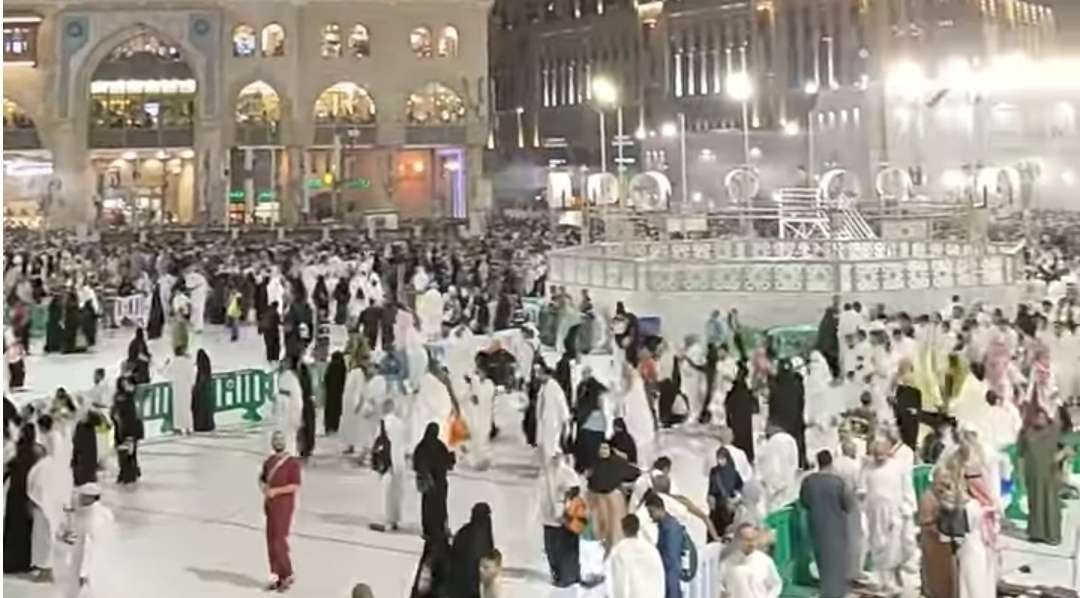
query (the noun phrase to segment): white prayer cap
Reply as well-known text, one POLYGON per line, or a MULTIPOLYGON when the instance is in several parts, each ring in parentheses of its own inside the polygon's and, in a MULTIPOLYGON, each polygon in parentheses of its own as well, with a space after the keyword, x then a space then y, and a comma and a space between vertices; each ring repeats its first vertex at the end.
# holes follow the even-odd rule
POLYGON ((875 320, 870 322, 867 328, 868 333, 885 333, 886 331, 885 325, 879 320, 875 320))
POLYGON ((83 484, 75 488, 76 495, 84 496, 89 496, 98 497, 102 494, 100 486, 97 483, 92 482, 83 484))

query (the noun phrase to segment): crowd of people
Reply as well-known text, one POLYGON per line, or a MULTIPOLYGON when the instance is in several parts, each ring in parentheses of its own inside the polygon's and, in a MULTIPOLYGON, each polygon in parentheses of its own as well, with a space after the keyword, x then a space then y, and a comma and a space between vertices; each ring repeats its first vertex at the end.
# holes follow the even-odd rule
MULTIPOLYGON (((78 546, 107 526, 98 478, 104 454, 116 454, 118 485, 139 480, 138 445, 145 433, 136 408, 136 388, 159 375, 172 384, 172 427, 177 435, 215 429, 210 355, 189 350, 206 325, 225 327, 238 343, 247 322, 258 330, 266 363, 277 375, 270 454, 260 469, 272 590, 288 591, 295 579, 287 542, 304 469, 319 440, 336 437, 348 460, 376 471, 382 492, 378 531, 397 531, 410 481, 420 497, 420 525, 424 546, 410 595, 458 598, 506 596, 489 504, 475 503, 465 527, 449 529, 448 497, 455 467, 485 472, 499 457, 497 410, 520 410, 523 441, 535 448, 542 539, 554 586, 604 587, 612 598, 679 598, 701 567, 717 565, 719 590, 727 598, 779 597, 783 582, 771 556, 767 515, 794 505, 806 511, 821 596, 832 598, 866 587, 890 596, 918 590, 930 598, 991 596, 1002 574, 999 565, 1008 483, 1022 477, 1027 493, 1027 535, 1032 542, 1062 542, 1061 495, 1071 491, 1065 468, 1072 456, 1063 436, 1072 430, 1079 389, 1080 311, 1072 287, 1048 289, 1048 300, 1010 313, 975 298, 955 297, 937 313, 915 314, 836 299, 825 311, 814 346, 805 355, 781 355, 769 341, 749 338, 735 309, 710 313, 699 333, 675 340, 620 302, 609 312, 582 290, 579 298, 546 283, 544 253, 553 243, 542 227, 505 226, 482 238, 450 241, 222 242, 189 253, 151 244, 126 247, 54 247, 6 260, 5 285, 9 298, 28 287, 32 301, 59 302, 65 314, 72 291, 104 280, 146 295, 150 308, 135 332, 114 386, 96 371, 91 389, 20 408, 5 400, 5 574, 32 571, 43 581, 52 581, 55 555, 63 554, 68 572, 54 579, 77 589, 82 575, 56 537, 78 546), (713 449, 700 494, 679 488, 673 473, 679 457, 666 451, 662 438, 689 434, 710 439, 713 449), (146 342, 167 334, 172 355, 155 359, 146 342), (929 489, 917 496, 914 470, 931 464, 929 489), (1003 451, 1016 445, 1022 469, 1014 472, 1003 451)), ((29 335, 16 334, 11 342, 29 351, 29 335)))

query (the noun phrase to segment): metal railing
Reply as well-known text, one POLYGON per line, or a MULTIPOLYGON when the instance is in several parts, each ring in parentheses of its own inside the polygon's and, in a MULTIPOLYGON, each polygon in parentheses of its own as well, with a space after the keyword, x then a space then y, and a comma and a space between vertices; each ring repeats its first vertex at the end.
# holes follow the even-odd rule
POLYGON ((5 127, 3 130, 3 148, 6 150, 24 150, 41 149, 42 145, 38 134, 35 128, 11 128, 5 127))
POLYGON ((998 286, 1017 284, 1024 279, 1021 254, 1016 246, 986 245, 979 247, 962 244, 918 241, 760 241, 743 239, 727 241, 631 243, 611 244, 556 250, 549 254, 549 279, 555 284, 629 291, 672 292, 865 292, 998 286))
POLYGON ((122 148, 151 147, 192 147, 194 143, 194 129, 190 127, 182 128, 121 128, 91 127, 89 134, 89 143, 91 148, 122 148))

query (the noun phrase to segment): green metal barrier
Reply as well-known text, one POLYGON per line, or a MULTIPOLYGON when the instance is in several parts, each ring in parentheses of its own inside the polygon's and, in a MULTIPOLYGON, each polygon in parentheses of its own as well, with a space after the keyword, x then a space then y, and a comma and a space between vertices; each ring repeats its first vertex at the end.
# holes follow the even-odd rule
MULTIPOLYGON (((43 338, 46 333, 48 312, 46 303, 31 306, 30 313, 31 318, 30 333, 31 338, 43 338)), ((11 311, 11 307, 8 305, 4 311, 3 322, 5 326, 10 325, 11 311)))
POLYGON ((1021 465, 1018 446, 1012 443, 1005 451, 1011 464, 1012 470, 1012 489, 1010 501, 1005 512, 1007 518, 1014 520, 1026 520, 1027 516, 1026 493, 1026 488, 1023 471, 1021 465))
MULTIPOLYGON (((256 369, 248 369, 221 373, 212 375, 213 392, 215 400, 214 413, 242 410, 242 419, 249 422, 260 422, 262 418, 259 412, 262 407, 273 399, 275 378, 272 374, 256 369)), ((173 415, 172 410, 173 390, 170 382, 160 382, 137 386, 136 393, 137 408, 144 422, 161 420, 160 433, 167 434, 173 430, 173 415)))
POLYGON ((796 502, 768 515, 765 521, 766 526, 772 531, 775 537, 775 542, 772 547, 772 557, 784 584, 782 596, 791 597, 814 595, 809 588, 817 586, 817 582, 811 574, 810 565, 813 561, 813 552, 805 510, 796 502))

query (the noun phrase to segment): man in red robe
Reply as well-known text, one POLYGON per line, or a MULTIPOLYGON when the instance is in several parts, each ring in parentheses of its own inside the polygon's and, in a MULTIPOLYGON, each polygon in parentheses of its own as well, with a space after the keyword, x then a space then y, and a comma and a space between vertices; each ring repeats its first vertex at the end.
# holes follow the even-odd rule
POLYGON ((260 481, 264 496, 264 510, 266 517, 266 536, 270 568, 275 579, 268 588, 279 592, 287 590, 294 581, 292 565, 289 555, 288 537, 295 505, 296 495, 301 483, 300 463, 285 451, 286 445, 284 433, 277 431, 272 435, 272 445, 274 452, 263 464, 260 481))

